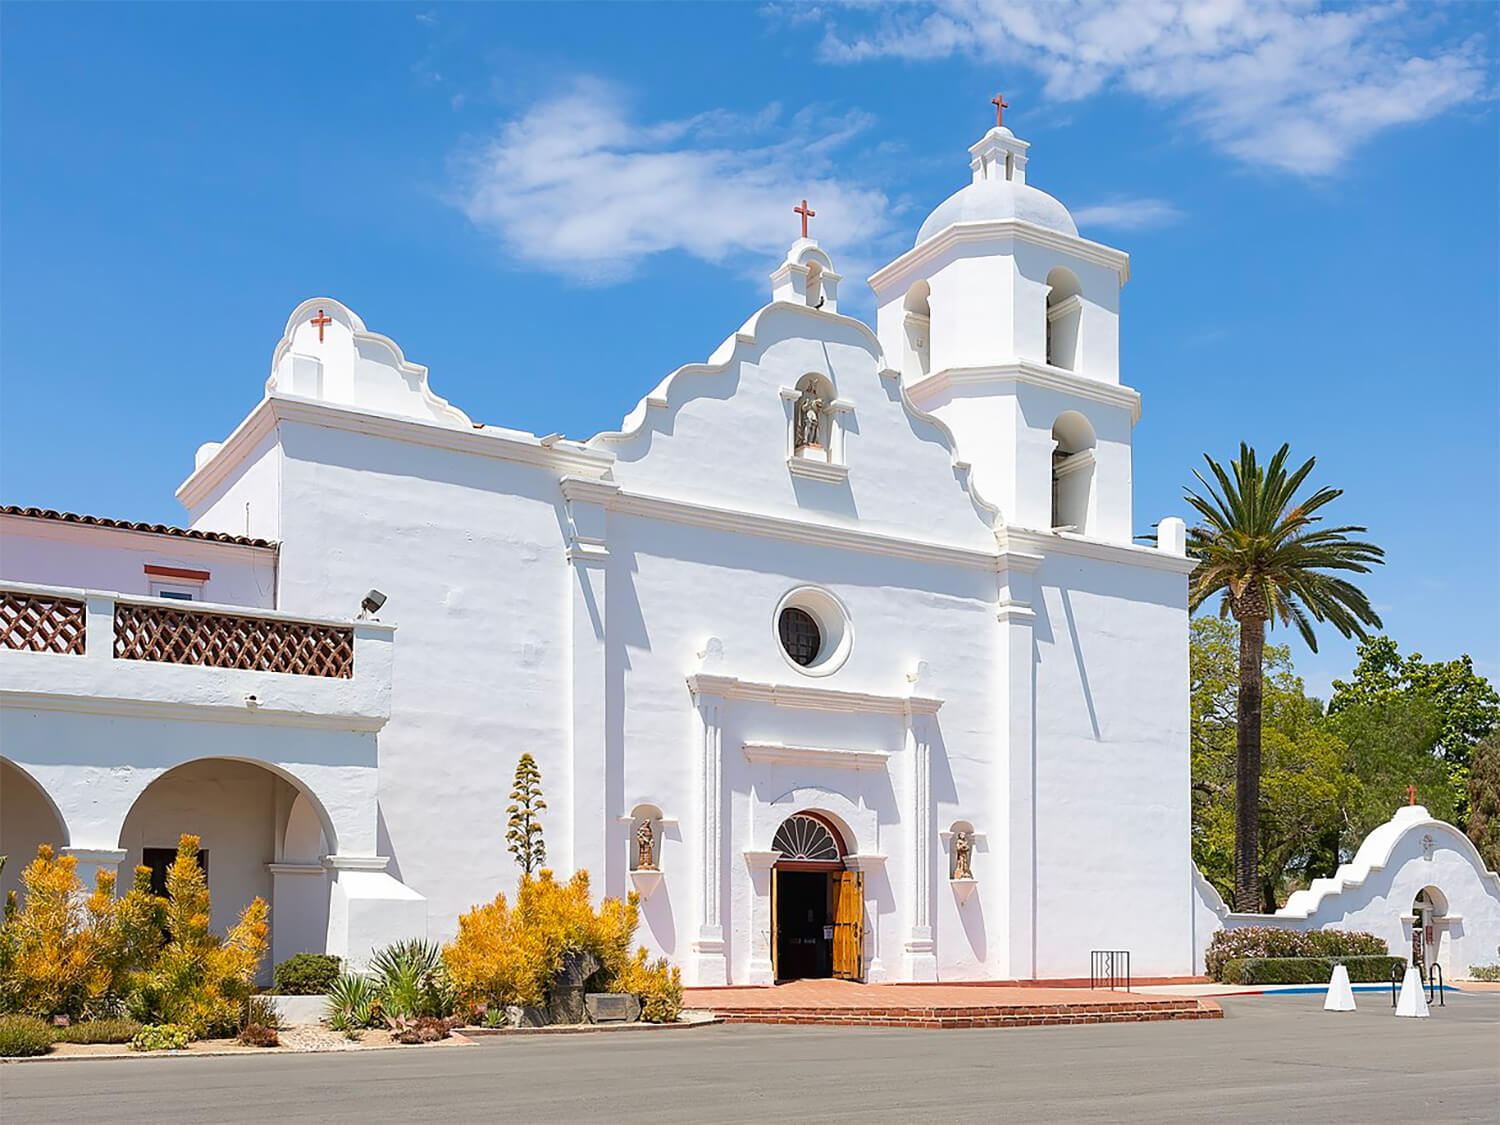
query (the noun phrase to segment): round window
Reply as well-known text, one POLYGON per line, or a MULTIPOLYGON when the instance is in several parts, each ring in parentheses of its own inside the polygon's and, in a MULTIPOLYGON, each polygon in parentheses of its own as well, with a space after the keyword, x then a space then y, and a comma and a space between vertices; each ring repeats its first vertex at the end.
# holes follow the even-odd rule
POLYGON ((816 621, 807 611, 793 606, 782 609, 779 619, 779 633, 782 646, 793 661, 804 667, 813 663, 818 656, 822 646, 821 632, 816 621))
POLYGON ((831 592, 815 587, 799 587, 788 592, 776 606, 772 621, 782 654, 790 666, 807 675, 824 676, 837 671, 847 659, 853 643, 853 634, 845 607, 831 592))

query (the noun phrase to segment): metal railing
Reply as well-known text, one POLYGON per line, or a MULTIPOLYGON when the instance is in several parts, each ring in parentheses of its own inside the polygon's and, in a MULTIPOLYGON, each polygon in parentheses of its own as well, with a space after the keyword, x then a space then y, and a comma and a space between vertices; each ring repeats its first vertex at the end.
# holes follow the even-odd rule
POLYGON ((1131 987, 1130 954, 1129 950, 1095 950, 1090 952, 1090 989, 1103 988, 1110 990, 1119 990, 1123 984, 1123 990, 1129 992, 1131 987))

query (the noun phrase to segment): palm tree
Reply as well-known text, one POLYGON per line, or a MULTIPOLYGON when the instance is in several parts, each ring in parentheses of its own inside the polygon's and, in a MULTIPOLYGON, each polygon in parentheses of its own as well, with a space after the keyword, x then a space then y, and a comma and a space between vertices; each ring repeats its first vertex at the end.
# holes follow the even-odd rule
POLYGON ((1322 517, 1314 514, 1341 495, 1343 490, 1322 487, 1300 502, 1294 497, 1316 464, 1312 458, 1289 474, 1286 467, 1289 448, 1285 443, 1263 467, 1252 448, 1242 442, 1238 459, 1226 470, 1205 454, 1213 483, 1195 470, 1206 496, 1186 489, 1185 498, 1202 520, 1188 532, 1188 553, 1200 561, 1191 579, 1189 605, 1195 611, 1215 594, 1221 595, 1220 615, 1233 617, 1239 625, 1239 688, 1237 702, 1235 845, 1235 908, 1258 913, 1263 908, 1258 870, 1258 830, 1261 760, 1262 663, 1266 623, 1294 624, 1313 652, 1318 651, 1313 621, 1328 622, 1344 636, 1367 639, 1366 627, 1378 629, 1382 623, 1363 592, 1336 572, 1367 573, 1384 559, 1381 547, 1348 536, 1367 531, 1360 526, 1319 527, 1322 517))

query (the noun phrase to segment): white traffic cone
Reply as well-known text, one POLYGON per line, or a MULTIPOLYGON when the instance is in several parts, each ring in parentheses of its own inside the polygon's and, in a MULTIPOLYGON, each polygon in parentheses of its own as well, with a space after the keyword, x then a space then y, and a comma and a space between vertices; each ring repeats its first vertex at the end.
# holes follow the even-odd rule
POLYGON ((1408 1017, 1427 1018, 1429 1014, 1424 985, 1419 971, 1415 965, 1409 965, 1407 969, 1401 986, 1394 1015, 1408 1017))
POLYGON ((1347 968, 1344 964, 1340 963, 1334 967, 1327 991, 1324 1007, 1324 1011, 1356 1011, 1356 1005, 1347 968))

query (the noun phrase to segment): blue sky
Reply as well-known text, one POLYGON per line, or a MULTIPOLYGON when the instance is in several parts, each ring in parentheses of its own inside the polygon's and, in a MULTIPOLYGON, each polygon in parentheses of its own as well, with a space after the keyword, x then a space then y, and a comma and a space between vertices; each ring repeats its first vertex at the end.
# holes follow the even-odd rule
MULTIPOLYGON (((6 500, 130 518, 181 521, 174 494, 200 441, 222 439, 257 400, 286 314, 305 296, 335 295, 431 369, 434 388, 481 421, 579 437, 613 426, 666 371, 703 358, 769 295, 765 277, 797 230, 790 206, 805 194, 819 213, 813 229, 845 273, 844 309, 871 316, 864 275, 908 246, 925 213, 967 180, 967 148, 992 121, 989 97, 1004 89, 1008 124, 1032 143, 1030 180, 1070 205, 1085 235, 1130 251, 1133 276, 1124 293, 1123 374, 1145 397, 1134 448, 1137 524, 1184 511, 1180 490, 1204 451, 1228 458, 1241 440, 1318 457, 1317 480, 1347 489, 1336 515, 1368 526, 1389 564, 1366 584, 1397 641, 1434 659, 1469 651, 1488 676, 1500 674, 1497 309, 1500 304, 1494 5, 1325 6, 1300 2, 1105 4, 941 0, 913 5, 85 5, 8 3, 0 15, 0 495, 6 500)), ((1298 667, 1318 691, 1352 665, 1352 650, 1329 631, 1318 657, 1294 644, 1298 667)))

